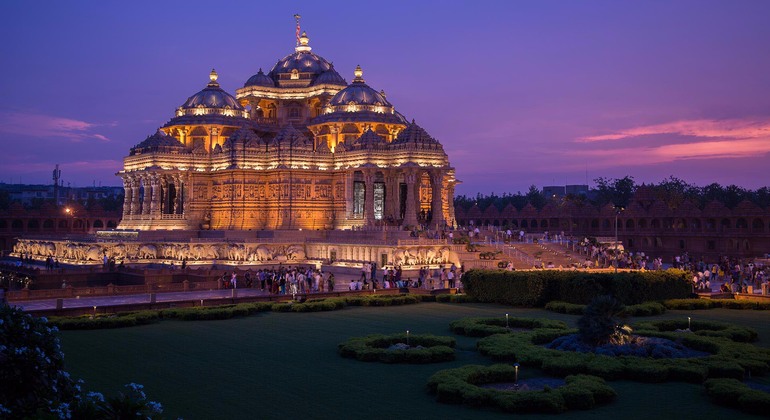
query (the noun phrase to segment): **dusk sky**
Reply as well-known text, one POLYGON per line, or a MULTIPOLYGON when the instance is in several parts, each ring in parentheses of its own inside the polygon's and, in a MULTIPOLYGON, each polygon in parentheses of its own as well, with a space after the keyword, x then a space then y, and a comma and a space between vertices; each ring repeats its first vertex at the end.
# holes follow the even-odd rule
POLYGON ((277 60, 294 51, 294 13, 300 13, 314 52, 328 59, 349 83, 356 65, 361 64, 367 84, 384 92, 399 112, 414 120, 443 144, 461 182, 458 194, 525 192, 530 185, 593 184, 593 178, 633 176, 636 182, 658 182, 671 175, 700 186, 716 182, 755 189, 770 184, 770 1, 388 1, 384 2, 150 1, 9 1, 2 2, 0 94, 0 182, 51 183, 51 171, 58 162, 66 185, 121 185, 116 173, 129 150, 168 121, 177 107, 207 84, 210 70, 216 68, 223 88, 232 94, 260 68, 268 72, 277 60))

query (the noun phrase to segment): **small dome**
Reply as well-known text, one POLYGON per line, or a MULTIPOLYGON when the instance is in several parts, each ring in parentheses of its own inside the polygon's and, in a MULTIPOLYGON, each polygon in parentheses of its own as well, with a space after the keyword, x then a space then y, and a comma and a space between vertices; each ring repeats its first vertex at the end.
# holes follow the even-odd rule
POLYGON ((248 79, 244 85, 244 87, 253 86, 272 87, 276 86, 274 82, 270 77, 263 73, 262 69, 260 68, 258 73, 252 76, 248 79))
POLYGON ((331 69, 322 73, 313 81, 313 85, 330 84, 332 85, 347 86, 347 83, 341 75, 332 68, 331 69))
POLYGON ((192 109, 200 107, 207 108, 228 108, 241 111, 244 109, 233 96, 223 90, 220 86, 217 81, 218 76, 215 70, 211 70, 210 81, 206 87, 202 90, 188 98, 180 108, 183 109, 192 109))
POLYGON ((149 136, 143 141, 136 146, 135 145, 135 149, 140 149, 160 147, 176 147, 181 148, 185 146, 172 136, 165 134, 162 130, 158 130, 155 134, 149 136))
POLYGON ((242 127, 237 130, 233 132, 223 144, 223 148, 229 148, 242 143, 247 147, 257 147, 262 140, 256 133, 252 128, 242 127))
POLYGON ((413 120, 405 129, 400 132, 395 140, 390 144, 405 144, 409 143, 416 144, 439 144, 439 142, 429 135, 423 128, 416 124, 413 120))
POLYGON ((388 107, 392 107, 383 94, 375 90, 367 85, 362 77, 363 73, 360 66, 356 66, 355 77, 351 84, 337 93, 330 101, 330 106, 354 105, 379 105, 388 107))
POLYGON ((353 142, 353 146, 366 147, 370 147, 379 145, 383 145, 387 144, 386 140, 380 136, 370 129, 369 129, 360 136, 360 137, 353 142))

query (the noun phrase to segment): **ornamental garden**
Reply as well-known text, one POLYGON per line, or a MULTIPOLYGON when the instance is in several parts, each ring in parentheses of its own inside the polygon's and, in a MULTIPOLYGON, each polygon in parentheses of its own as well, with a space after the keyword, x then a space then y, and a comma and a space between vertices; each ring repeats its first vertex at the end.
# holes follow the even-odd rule
MULTIPOLYGON (((123 384, 143 384, 142 399, 145 391, 164 406, 162 412, 146 402, 143 408, 158 418, 277 417, 289 414, 319 418, 362 416, 493 418, 515 412, 534 416, 565 413, 571 417, 622 416, 630 418, 671 417, 766 416, 770 409, 770 330, 764 304, 736 305, 688 298, 684 273, 671 271, 662 273, 591 274, 555 272, 529 273, 470 272, 464 283, 466 295, 427 296, 405 295, 337 298, 296 303, 254 303, 214 307, 169 309, 93 317, 53 318, 34 328, 43 334, 55 326, 62 332, 53 333, 67 357, 56 359, 54 380, 65 383, 61 371, 86 380, 82 390, 67 392, 87 400, 98 390, 116 407, 138 391, 123 384)), ((4 362, 26 350, 22 330, 14 327, 15 334, 1 334, 4 362)), ((111 404, 92 400, 91 407, 107 413, 111 404)), ((0 404, 8 409, 19 405, 3 395, 0 404)), ((13 317, 4 315, 2 327, 10 331, 13 317)))

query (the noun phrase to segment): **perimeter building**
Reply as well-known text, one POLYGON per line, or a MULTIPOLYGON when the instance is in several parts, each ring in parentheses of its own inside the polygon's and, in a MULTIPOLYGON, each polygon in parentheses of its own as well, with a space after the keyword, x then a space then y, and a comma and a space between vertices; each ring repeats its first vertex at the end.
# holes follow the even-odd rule
POLYGON ((455 224, 453 201, 456 175, 441 144, 422 128, 399 113, 387 99, 386 95, 365 83, 360 66, 355 68, 353 81, 349 85, 328 60, 312 52, 307 35, 303 33, 293 53, 281 59, 265 74, 261 69, 231 95, 219 86, 217 72, 212 70, 207 85, 177 108, 174 116, 154 134, 131 149, 118 176, 124 180, 125 201, 120 229, 157 230, 225 229, 230 230, 269 229, 340 229, 381 225, 410 227, 419 224, 442 227, 455 224))

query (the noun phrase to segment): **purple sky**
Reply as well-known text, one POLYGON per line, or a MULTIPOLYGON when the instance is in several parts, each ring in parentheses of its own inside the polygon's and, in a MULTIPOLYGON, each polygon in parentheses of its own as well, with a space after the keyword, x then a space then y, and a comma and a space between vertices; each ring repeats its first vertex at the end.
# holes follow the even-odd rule
POLYGON ((637 182, 658 182, 672 174, 698 186, 716 182, 756 188, 770 184, 770 1, 513 1, 261 2, 161 1, 101 2, 8 1, 2 3, 0 94, 0 182, 49 183, 54 164, 60 163, 63 180, 74 185, 119 185, 118 171, 128 150, 170 119, 186 98, 206 86, 211 68, 217 68, 222 86, 231 94, 261 67, 266 72, 295 46, 293 13, 300 13, 314 52, 335 63, 335 68, 350 82, 355 65, 361 64, 368 85, 385 90, 394 107, 442 142, 462 183, 457 193, 526 191, 529 185, 593 184, 593 178, 633 176, 637 182))

